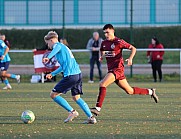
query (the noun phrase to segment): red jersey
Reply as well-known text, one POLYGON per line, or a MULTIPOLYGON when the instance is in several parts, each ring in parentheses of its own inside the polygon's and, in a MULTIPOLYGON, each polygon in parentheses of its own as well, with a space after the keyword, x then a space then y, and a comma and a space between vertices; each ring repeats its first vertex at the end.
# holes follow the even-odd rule
MULTIPOLYGON (((152 60, 152 61, 159 60, 163 60, 164 51, 148 51, 147 54, 147 56, 151 56, 152 60)), ((158 49, 164 49, 163 45, 161 44, 159 44, 155 46, 152 44, 150 44, 148 48, 155 49, 153 48, 158 49)))
POLYGON ((126 42, 122 39, 115 37, 114 40, 104 40, 101 45, 100 51, 104 51, 107 63, 108 70, 112 70, 116 68, 123 68, 124 66, 124 61, 122 55, 122 50, 124 49, 128 49, 130 48, 130 44, 126 42))

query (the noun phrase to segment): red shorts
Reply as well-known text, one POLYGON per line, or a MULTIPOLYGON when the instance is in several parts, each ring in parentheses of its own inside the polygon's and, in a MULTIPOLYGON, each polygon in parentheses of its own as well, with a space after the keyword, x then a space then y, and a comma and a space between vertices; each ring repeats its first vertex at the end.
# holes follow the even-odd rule
POLYGON ((124 67, 122 68, 116 68, 108 71, 108 73, 113 73, 115 77, 116 80, 121 80, 126 79, 124 72, 124 67))

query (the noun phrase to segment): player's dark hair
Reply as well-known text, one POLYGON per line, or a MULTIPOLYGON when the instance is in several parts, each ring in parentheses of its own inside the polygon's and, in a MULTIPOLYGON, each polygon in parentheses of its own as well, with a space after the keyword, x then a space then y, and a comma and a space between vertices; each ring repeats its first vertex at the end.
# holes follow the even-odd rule
POLYGON ((156 44, 155 42, 156 45, 160 44, 159 40, 157 40, 159 39, 154 36, 152 38, 154 41, 155 39, 156 44))
POLYGON ((109 29, 113 29, 114 31, 114 28, 112 24, 106 24, 105 26, 104 24, 103 30, 109 29))

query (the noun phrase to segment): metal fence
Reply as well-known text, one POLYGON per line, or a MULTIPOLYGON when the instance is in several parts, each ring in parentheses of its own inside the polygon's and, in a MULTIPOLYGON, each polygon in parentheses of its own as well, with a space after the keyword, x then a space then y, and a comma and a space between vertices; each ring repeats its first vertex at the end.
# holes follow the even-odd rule
POLYGON ((131 16, 131 12, 133 12, 133 24, 141 26, 145 25, 149 26, 168 25, 181 25, 181 0, 0 0, 0 26, 9 26, 14 27, 23 26, 27 27, 36 26, 64 26, 99 26, 106 23, 111 23, 115 25, 121 26, 125 26, 130 25, 131 16))
MULTIPOLYGON (((165 69, 170 70, 173 72, 176 72, 176 73, 180 74, 180 83, 181 81, 181 49, 137 49, 137 52, 144 52, 146 53, 148 51, 158 51, 173 52, 179 52, 179 57, 180 55, 179 62, 180 63, 176 64, 174 64, 175 65, 173 66, 173 64, 166 64, 168 66, 164 66, 165 69), (178 70, 175 71, 175 68, 174 67, 176 65, 176 69, 178 70)), ((10 53, 32 53, 32 50, 10 50, 10 53)), ((70 50, 74 53, 87 53, 90 51, 86 49, 72 49, 74 50, 70 50)), ((29 65, 25 65, 23 68, 29 72, 33 71, 33 65, 31 68, 29 65)), ((141 74, 144 74, 144 71, 146 68, 145 64, 141 63, 138 64, 141 65, 141 74)), ((15 68, 16 67, 16 69, 17 67, 22 74, 22 65, 15 65, 12 70, 13 70, 14 73, 15 68)), ((132 74, 134 74, 134 72, 132 72, 132 68, 133 68, 133 69, 137 67, 135 65, 131 68, 130 69, 129 73, 132 77, 132 74)), ((129 50, 123 50, 126 51, 131 51, 129 50)), ((81 57, 84 58, 85 60, 85 57, 81 57)), ((83 64, 84 66, 86 65, 84 64, 83 64)), ((19 71, 18 74, 20 74, 19 71)), ((138 66, 137 68, 139 68, 138 66)), ((128 67, 127 68, 128 70, 128 67)))

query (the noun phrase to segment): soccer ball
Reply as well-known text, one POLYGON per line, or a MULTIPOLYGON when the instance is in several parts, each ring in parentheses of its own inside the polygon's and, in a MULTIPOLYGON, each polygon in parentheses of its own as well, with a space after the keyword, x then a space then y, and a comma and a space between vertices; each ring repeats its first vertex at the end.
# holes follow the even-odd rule
POLYGON ((26 124, 30 124, 31 123, 35 120, 35 116, 33 112, 29 110, 25 110, 22 114, 21 116, 21 120, 26 124))

